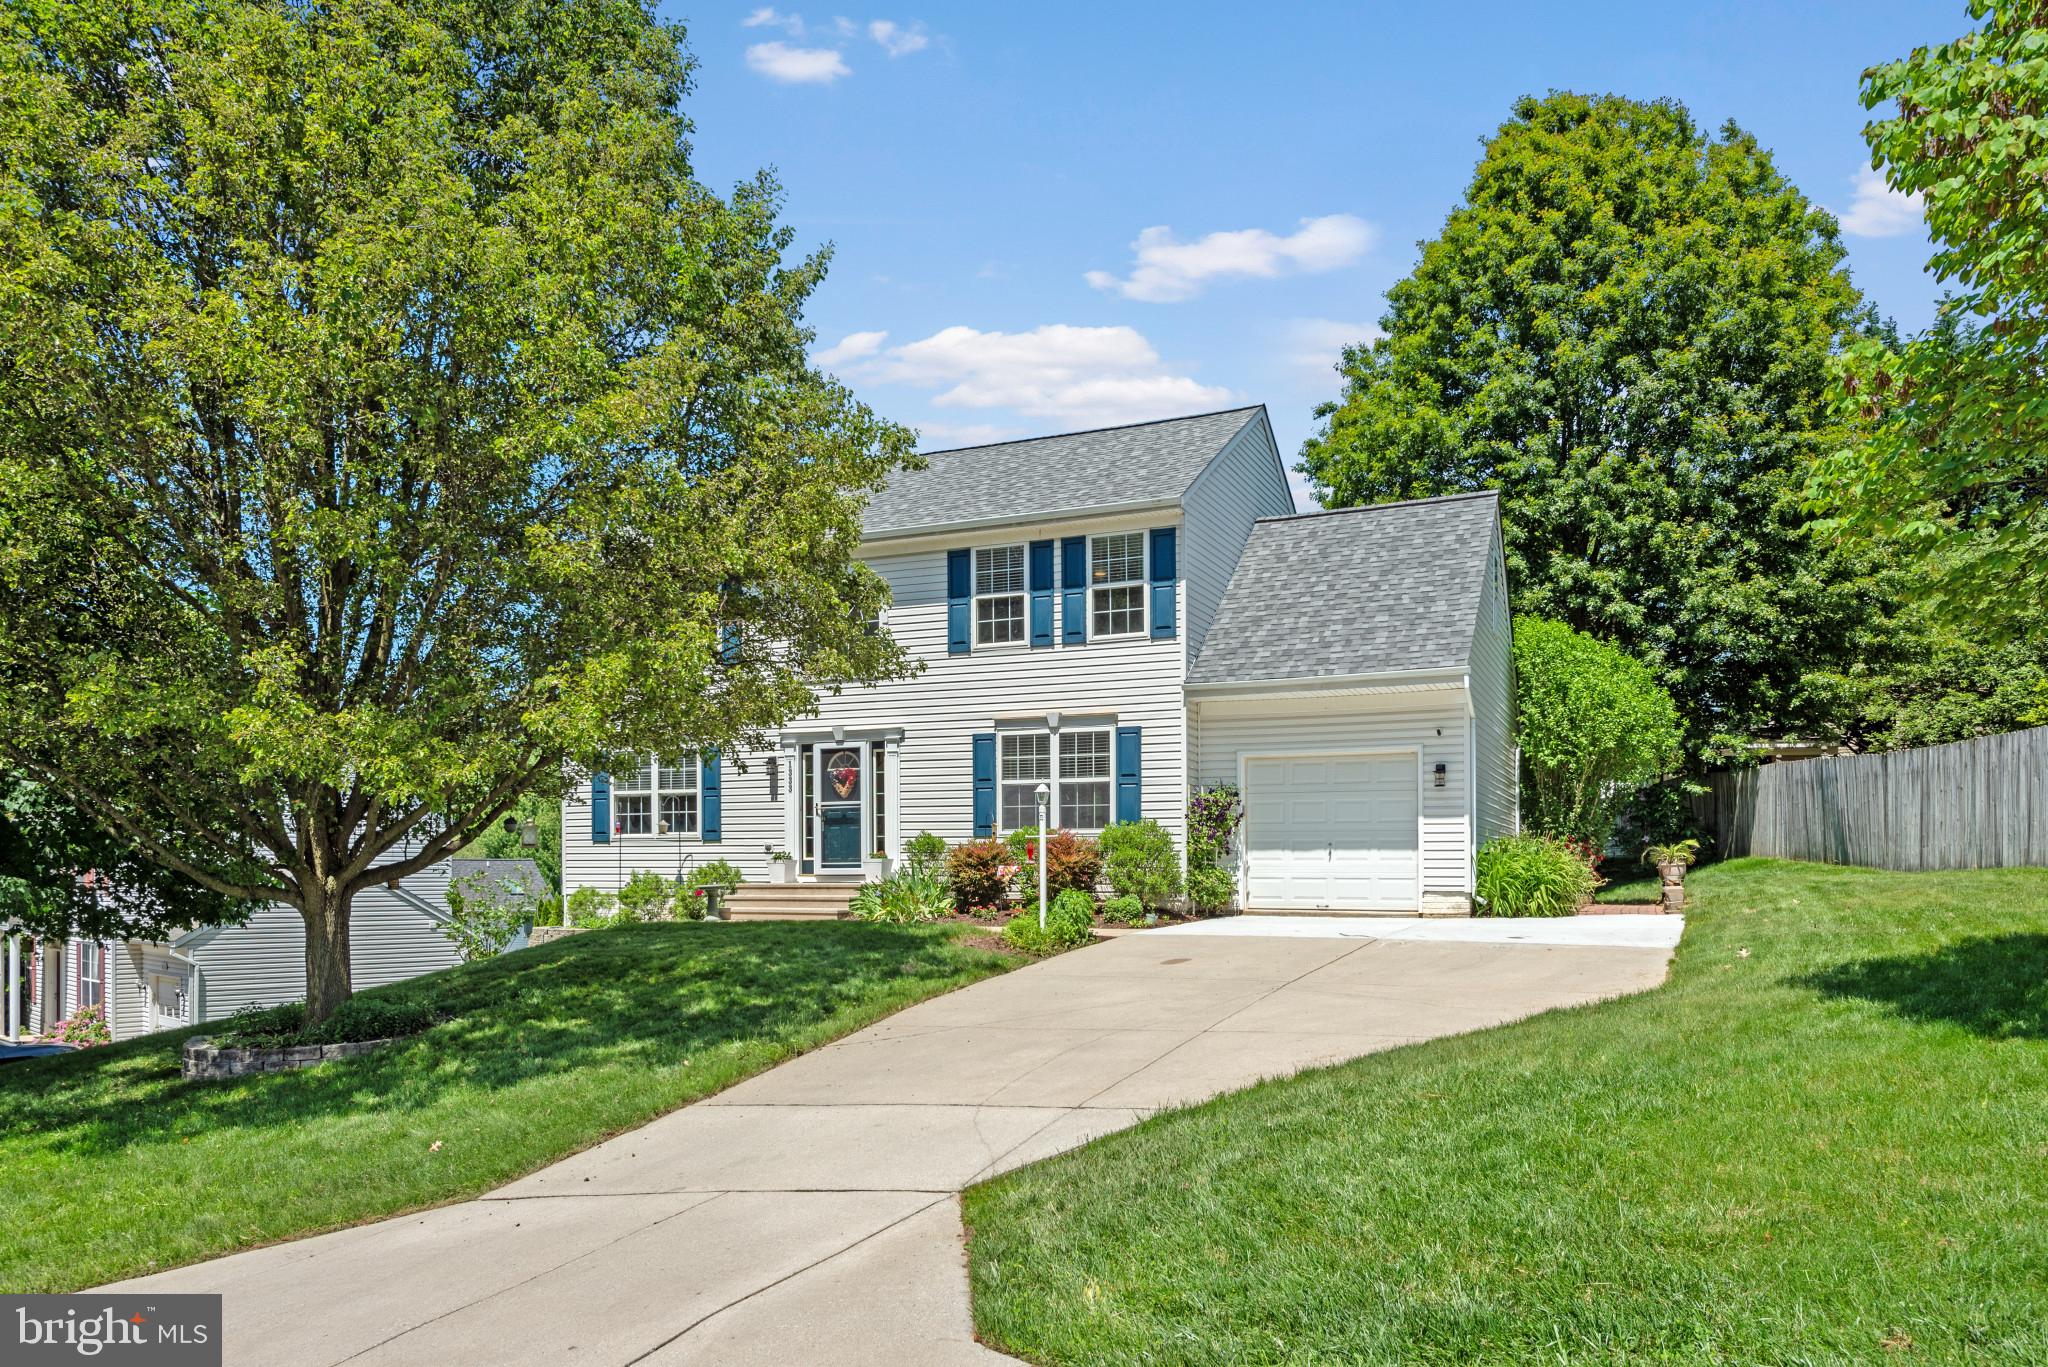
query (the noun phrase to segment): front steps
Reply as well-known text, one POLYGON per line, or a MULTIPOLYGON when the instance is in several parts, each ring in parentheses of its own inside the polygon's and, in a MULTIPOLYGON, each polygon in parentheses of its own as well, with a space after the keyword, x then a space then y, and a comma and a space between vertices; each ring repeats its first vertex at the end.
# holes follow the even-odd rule
POLYGON ((850 902, 861 886, 860 882, 815 883, 746 883, 738 887, 725 899, 724 916, 731 921, 781 921, 846 919, 850 917, 850 902))

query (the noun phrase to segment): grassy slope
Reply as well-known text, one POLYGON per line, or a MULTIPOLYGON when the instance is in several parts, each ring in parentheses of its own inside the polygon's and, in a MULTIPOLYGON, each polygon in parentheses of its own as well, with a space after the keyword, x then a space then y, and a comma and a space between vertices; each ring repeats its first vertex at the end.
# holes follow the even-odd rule
POLYGON ((968 1193, 977 1324, 985 1337, 1043 1363, 1633 1363, 2048 1362, 2048 870, 1918 875, 1743 860, 1693 873, 1694 912, 1669 985, 1653 993, 1382 1054, 1173 1113, 968 1193))
POLYGON ((184 1084, 177 1075, 181 1031, 57 1058, 6 1065, 0 1077, 0 1291, 64 1291, 477 1193, 713 1091, 919 999, 1001 970, 1010 960, 958 944, 951 927, 689 923, 639 926, 581 936, 379 990, 377 995, 424 997, 452 1017, 427 1033, 363 1059, 226 1082, 184 1084))

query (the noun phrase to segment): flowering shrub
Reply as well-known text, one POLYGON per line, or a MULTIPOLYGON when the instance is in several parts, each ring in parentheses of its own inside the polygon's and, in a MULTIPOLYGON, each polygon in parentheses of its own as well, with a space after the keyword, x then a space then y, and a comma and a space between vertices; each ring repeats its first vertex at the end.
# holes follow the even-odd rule
POLYGON ((1197 792, 1190 800, 1188 812, 1188 851, 1190 867, 1226 866, 1230 863, 1236 835, 1245 817, 1236 786, 1221 785, 1197 792))
POLYGON ((104 1007, 97 1005, 82 1007, 69 1018, 55 1022, 40 1038, 40 1042, 68 1044, 83 1047, 88 1047, 110 1043, 112 1038, 105 1020, 104 1007))
POLYGON ((986 910, 1001 905, 1021 868, 1016 855, 1003 840, 990 838, 963 843, 950 850, 946 858, 947 879, 956 903, 963 910, 986 910))

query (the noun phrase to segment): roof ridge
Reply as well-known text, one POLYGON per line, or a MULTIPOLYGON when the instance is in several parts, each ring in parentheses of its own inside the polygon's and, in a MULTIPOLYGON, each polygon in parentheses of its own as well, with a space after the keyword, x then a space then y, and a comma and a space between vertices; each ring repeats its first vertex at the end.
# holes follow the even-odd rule
POLYGON ((1432 496, 1336 508, 1322 508, 1288 514, 1255 518, 1256 523, 1274 523, 1396 508, 1481 499, 1500 499, 1500 490, 1488 489, 1453 494, 1432 496))
POLYGON ((922 458, 1008 446, 1064 439, 1214 417, 1235 413, 1246 413, 1266 410, 1264 402, 1229 408, 1099 427, 1008 439, 918 453, 922 458))

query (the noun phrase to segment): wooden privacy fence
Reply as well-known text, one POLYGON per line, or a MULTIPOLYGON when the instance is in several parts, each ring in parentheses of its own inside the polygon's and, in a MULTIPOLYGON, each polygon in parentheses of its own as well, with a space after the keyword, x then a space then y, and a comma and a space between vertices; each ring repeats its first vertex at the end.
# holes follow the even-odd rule
POLYGON ((2048 727, 1949 744, 1866 756, 1788 761, 1708 777, 1709 792, 1694 799, 1695 815, 1713 839, 1709 857, 1767 856, 1911 871, 2048 865, 2048 727))

